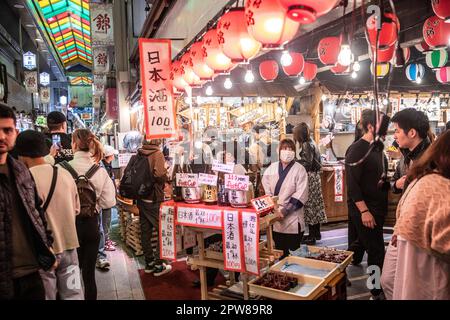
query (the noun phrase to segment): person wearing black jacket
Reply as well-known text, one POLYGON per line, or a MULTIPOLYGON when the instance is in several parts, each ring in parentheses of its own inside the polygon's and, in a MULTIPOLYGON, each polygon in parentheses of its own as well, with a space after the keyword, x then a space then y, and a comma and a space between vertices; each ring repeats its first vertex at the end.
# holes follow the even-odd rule
POLYGON ((56 154, 53 155, 55 160, 55 165, 63 161, 71 161, 73 158, 73 152, 71 144, 72 139, 70 135, 66 134, 67 128, 67 120, 64 114, 58 111, 51 111, 47 116, 47 125, 49 129, 49 133, 46 134, 47 140, 47 145, 50 149, 54 143, 53 140, 54 135, 59 141, 55 146, 56 150, 56 154))
MULTIPOLYGON (((385 251, 383 233, 383 227, 388 205, 388 194, 386 189, 381 187, 380 180, 384 173, 387 166, 387 162, 381 149, 374 148, 363 161, 359 163, 365 156, 371 148, 375 137, 375 111, 367 109, 362 112, 361 123, 364 133, 363 137, 352 144, 347 150, 345 160, 346 164, 348 209, 349 218, 348 227, 349 251, 354 251, 353 263, 358 265, 361 261, 366 250, 368 254, 368 266, 378 266, 380 273, 383 265, 385 251)), ((373 299, 380 299, 383 297, 381 288, 375 288, 371 290, 373 299)))
POLYGON ((15 114, 10 107, 0 104, 0 234, 0 300, 10 299, 45 300, 45 289, 39 273, 40 268, 47 271, 54 267, 56 259, 50 248, 53 240, 48 230, 44 213, 40 208, 42 203, 38 196, 33 178, 26 166, 8 155, 14 146, 17 135, 15 114))
POLYGON ((303 122, 294 128, 294 138, 296 145, 296 154, 297 162, 304 166, 308 174, 308 180, 309 196, 304 208, 305 216, 305 223, 308 224, 309 231, 309 235, 303 239, 303 242, 310 245, 314 245, 316 241, 321 239, 320 228, 320 224, 327 222, 322 191, 320 171, 321 169, 321 162, 320 153, 310 135, 310 130, 307 124, 303 122))

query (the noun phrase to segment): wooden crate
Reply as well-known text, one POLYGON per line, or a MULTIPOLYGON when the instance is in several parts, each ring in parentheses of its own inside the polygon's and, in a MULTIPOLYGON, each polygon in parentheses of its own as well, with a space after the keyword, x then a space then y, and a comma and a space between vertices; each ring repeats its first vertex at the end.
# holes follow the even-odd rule
MULTIPOLYGON (((316 253, 322 251, 327 251, 327 249, 334 252, 341 252, 346 254, 347 255, 348 255, 346 259, 340 264, 339 265, 339 269, 341 272, 345 271, 346 267, 352 262, 353 256, 354 253, 351 251, 340 250, 334 249, 330 249, 326 247, 311 246, 307 245, 308 249, 311 253, 316 253)), ((318 261, 315 259, 311 259, 309 260, 314 260, 318 261)))

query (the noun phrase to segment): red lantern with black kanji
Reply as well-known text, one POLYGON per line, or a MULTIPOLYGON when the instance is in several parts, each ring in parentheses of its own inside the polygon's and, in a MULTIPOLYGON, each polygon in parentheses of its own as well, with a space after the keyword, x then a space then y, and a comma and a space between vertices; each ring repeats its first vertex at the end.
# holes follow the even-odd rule
POLYGON ((341 49, 341 37, 328 37, 322 39, 319 43, 317 51, 318 51, 318 57, 321 62, 326 65, 334 65, 337 63, 339 54, 341 49))
MULTIPOLYGON (((398 33, 400 29, 400 23, 397 16, 392 13, 384 13, 384 17, 381 25, 381 29, 379 32, 378 44, 379 48, 384 49, 393 45, 394 45, 398 38, 398 33)), ((367 32, 366 36, 368 41, 373 48, 376 44, 377 35, 378 31, 375 25, 377 25, 375 15, 372 15, 367 21, 367 32)))
POLYGON ((247 29, 249 33, 254 39, 262 44, 264 48, 279 48, 289 41, 293 39, 296 34, 300 24, 299 23, 288 18, 286 10, 280 3, 278 0, 246 0, 245 11, 247 29))
POLYGON ((226 56, 223 52, 220 46, 217 35, 217 29, 213 28, 208 31, 204 36, 203 41, 203 46, 205 49, 205 55, 206 53, 205 61, 207 65, 217 73, 224 73, 229 72, 233 65, 231 59, 226 56))
POLYGON ((266 81, 272 81, 277 78, 279 71, 278 63, 274 60, 267 60, 262 62, 259 66, 259 70, 261 78, 266 81))
POLYGON ((172 81, 173 86, 179 91, 184 91, 186 86, 188 86, 188 85, 183 78, 182 73, 183 67, 182 69, 182 64, 180 60, 172 61, 172 65, 170 74, 170 78, 172 81))
MULTIPOLYGON (((393 58, 395 54, 396 48, 396 44, 393 45, 384 49, 379 48, 377 54, 377 62, 380 63, 385 63, 390 62, 393 58)), ((374 57, 373 57, 375 49, 373 46, 369 51, 369 56, 372 61, 373 61, 374 57)))
POLYGON ((293 20, 303 24, 309 24, 315 22, 317 18, 327 13, 333 9, 341 0, 280 0, 281 4, 287 9, 288 17, 293 20))
POLYGON ((433 10, 436 15, 437 16, 441 19, 445 21, 446 23, 450 23, 450 0, 431 0, 433 10))
POLYGON ((289 52, 290 55, 292 59, 292 63, 288 66, 282 66, 282 68, 285 74, 289 76, 297 76, 303 71, 305 62, 302 54, 297 52, 289 52))
POLYGON ((190 51, 191 56, 193 65, 192 69, 199 78, 204 81, 211 80, 215 74, 213 70, 206 64, 205 60, 206 54, 206 50, 203 46, 203 41, 197 41, 191 46, 190 51))
POLYGON ((316 64, 308 62, 305 62, 305 64, 303 72, 303 77, 304 77, 306 81, 312 81, 316 77, 318 69, 316 64))
POLYGON ((437 48, 446 47, 448 43, 450 35, 450 24, 445 23, 443 20, 436 16, 432 16, 425 21, 423 28, 423 36, 425 41, 429 46, 433 48, 437 48))
POLYGON ((199 77, 194 73, 193 69, 193 65, 192 58, 189 50, 182 56, 181 61, 182 65, 182 69, 181 73, 184 80, 189 86, 194 87, 198 87, 202 85, 203 83, 199 77))
POLYGON ((232 8, 220 18, 217 25, 217 32, 218 40, 224 54, 234 63, 240 63, 245 62, 255 57, 262 47, 261 43, 257 41, 248 33, 247 28, 244 22, 245 20, 245 8, 232 8))
POLYGON ((341 75, 344 74, 348 74, 350 71, 350 66, 343 66, 338 63, 335 66, 330 69, 332 73, 341 75))

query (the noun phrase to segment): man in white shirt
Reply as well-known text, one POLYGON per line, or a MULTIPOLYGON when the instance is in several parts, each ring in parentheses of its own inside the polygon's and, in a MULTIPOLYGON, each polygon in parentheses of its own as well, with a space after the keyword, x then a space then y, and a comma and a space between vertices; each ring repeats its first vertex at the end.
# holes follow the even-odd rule
POLYGON ((83 300, 84 296, 81 286, 81 282, 77 251, 79 246, 75 222, 76 215, 80 212, 80 206, 77 189, 73 179, 67 171, 48 164, 44 158, 49 152, 45 137, 41 132, 29 130, 19 134, 16 143, 16 150, 20 160, 28 167, 36 183, 38 194, 42 201, 48 223, 48 227, 52 232, 54 240, 53 249, 59 263, 55 271, 40 272, 45 288, 47 300, 56 300, 57 295, 61 300, 83 300))

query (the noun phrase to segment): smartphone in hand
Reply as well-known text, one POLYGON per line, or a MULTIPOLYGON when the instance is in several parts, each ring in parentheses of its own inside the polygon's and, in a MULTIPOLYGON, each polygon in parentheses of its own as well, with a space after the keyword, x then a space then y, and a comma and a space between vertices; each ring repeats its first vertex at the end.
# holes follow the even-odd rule
POLYGON ((60 135, 54 134, 52 136, 52 143, 54 147, 55 145, 55 148, 60 149, 61 145, 61 139, 60 135))

